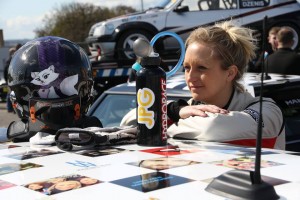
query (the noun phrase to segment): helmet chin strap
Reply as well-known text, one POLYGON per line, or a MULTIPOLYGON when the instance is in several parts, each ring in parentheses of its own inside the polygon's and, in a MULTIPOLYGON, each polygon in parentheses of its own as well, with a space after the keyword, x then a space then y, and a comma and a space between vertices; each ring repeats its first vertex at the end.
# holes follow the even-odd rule
POLYGON ((30 137, 31 137, 36 133, 29 131, 28 127, 28 121, 26 120, 21 120, 19 121, 15 121, 11 122, 9 126, 8 125, 7 134, 7 138, 13 140, 13 142, 19 142, 28 141, 30 137))

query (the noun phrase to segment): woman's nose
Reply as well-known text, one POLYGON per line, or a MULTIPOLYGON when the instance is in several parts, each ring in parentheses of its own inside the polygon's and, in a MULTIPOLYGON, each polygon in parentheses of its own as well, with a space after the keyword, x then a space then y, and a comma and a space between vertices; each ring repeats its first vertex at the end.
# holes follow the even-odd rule
POLYGON ((188 71, 190 72, 186 73, 186 78, 188 81, 192 81, 195 80, 197 76, 195 72, 191 69, 191 70, 188 71))

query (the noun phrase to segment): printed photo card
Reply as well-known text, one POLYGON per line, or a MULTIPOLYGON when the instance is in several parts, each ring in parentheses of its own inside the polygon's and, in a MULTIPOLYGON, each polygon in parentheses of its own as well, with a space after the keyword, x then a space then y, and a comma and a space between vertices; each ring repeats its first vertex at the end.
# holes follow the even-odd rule
POLYGON ((89 186, 101 183, 102 181, 92 178, 85 176, 74 174, 75 175, 62 176, 53 178, 46 180, 31 183, 23 185, 23 186, 27 188, 47 195, 51 195, 69 191, 89 186))
POLYGON ((163 147, 155 148, 143 150, 140 151, 143 152, 144 152, 156 154, 165 156, 169 156, 182 154, 198 152, 202 150, 201 149, 195 148, 185 148, 181 147, 181 148, 178 146, 169 145, 165 147, 163 147))
MULTIPOLYGON (((237 158, 233 158, 228 160, 217 161, 209 163, 211 164, 214 164, 218 166, 222 166, 231 168, 245 170, 249 170, 254 171, 255 165, 255 158, 251 157, 241 157, 237 158)), ((276 162, 271 161, 261 160, 261 168, 283 165, 283 164, 276 162)))
POLYGON ((13 148, 20 147, 20 146, 12 144, 7 145, 9 144, 0 144, 0 150, 4 149, 8 149, 13 148))
POLYGON ((120 149, 122 148, 106 147, 108 146, 100 148, 102 147, 100 147, 95 149, 88 150, 84 150, 76 152, 78 154, 85 156, 93 157, 97 157, 102 156, 115 154, 127 152, 133 151, 134 150, 120 149))
POLYGON ((153 172, 151 173, 143 174, 118 180, 112 181, 111 183, 119 185, 142 192, 148 192, 173 186, 195 181, 187 178, 169 174, 161 172, 153 172))
POLYGON ((38 164, 27 162, 29 163, 10 163, 0 164, 0 175, 2 175, 12 173, 19 171, 27 170, 29 169, 41 167, 43 166, 38 164))
POLYGON ((0 190, 3 190, 11 187, 16 186, 16 185, 6 181, 0 180, 0 190))
POLYGON ((200 162, 193 161, 189 160, 185 160, 180 158, 170 157, 158 157, 160 158, 156 158, 150 159, 142 160, 138 162, 127 163, 127 164, 145 168, 155 170, 164 170, 173 168, 186 166, 195 164, 199 164, 200 162))
POLYGON ((64 153, 60 151, 56 151, 45 149, 40 149, 38 150, 31 150, 19 153, 5 155, 5 157, 11 158, 19 160, 23 160, 35 158, 47 156, 57 154, 64 153))

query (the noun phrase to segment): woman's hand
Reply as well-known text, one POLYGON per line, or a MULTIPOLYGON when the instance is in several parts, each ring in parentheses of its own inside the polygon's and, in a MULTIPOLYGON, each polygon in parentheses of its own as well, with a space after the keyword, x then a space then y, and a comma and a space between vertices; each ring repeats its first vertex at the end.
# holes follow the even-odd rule
POLYGON ((185 106, 181 108, 179 113, 180 117, 180 118, 184 119, 189 117, 192 116, 198 116, 205 117, 209 116, 205 113, 208 112, 215 113, 226 114, 230 111, 218 107, 214 105, 194 105, 190 106, 185 106))

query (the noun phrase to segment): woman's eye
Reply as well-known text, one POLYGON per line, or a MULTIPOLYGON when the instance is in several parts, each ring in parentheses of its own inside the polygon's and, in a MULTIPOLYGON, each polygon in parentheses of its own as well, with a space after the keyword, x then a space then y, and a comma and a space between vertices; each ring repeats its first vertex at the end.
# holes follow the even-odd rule
POLYGON ((208 69, 206 67, 202 66, 197 66, 197 69, 202 71, 208 69))
MULTIPOLYGON (((207 67, 200 65, 201 66, 197 66, 193 68, 195 71, 204 71, 208 69, 207 67)), ((189 72, 191 69, 191 67, 189 66, 184 66, 183 69, 184 67, 185 72, 189 72)))
POLYGON ((183 67, 185 71, 189 71, 190 69, 190 67, 186 66, 183 67))

